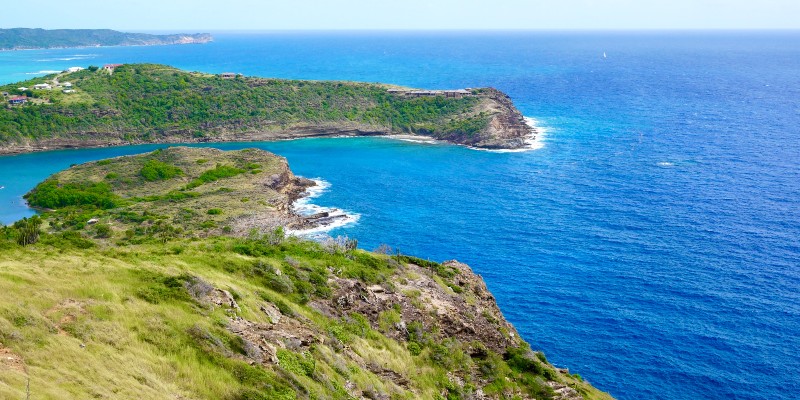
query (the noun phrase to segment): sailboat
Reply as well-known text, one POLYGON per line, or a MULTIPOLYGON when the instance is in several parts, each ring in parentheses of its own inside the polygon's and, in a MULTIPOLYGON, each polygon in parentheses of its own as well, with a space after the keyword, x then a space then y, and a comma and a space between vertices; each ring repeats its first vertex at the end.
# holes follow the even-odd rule
POLYGON ((606 52, 603 53, 603 58, 606 59, 607 57, 606 52))

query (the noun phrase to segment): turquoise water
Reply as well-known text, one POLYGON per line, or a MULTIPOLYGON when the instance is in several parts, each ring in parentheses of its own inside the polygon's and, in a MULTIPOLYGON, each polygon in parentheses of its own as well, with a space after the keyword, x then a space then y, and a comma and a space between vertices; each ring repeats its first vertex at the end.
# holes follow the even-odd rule
MULTIPOLYGON (((218 42, 202 46, 112 48, 0 53, 0 82, 11 82, 39 71, 113 62, 162 62, 193 70, 294 78, 380 81, 420 87, 447 88, 491 85, 508 92, 524 114, 537 119, 547 132, 543 149, 525 153, 490 153, 447 145, 417 144, 379 138, 315 139, 271 143, 225 144, 219 148, 261 147, 287 157, 297 174, 325 179, 332 187, 315 202, 361 214, 358 223, 332 232, 356 237, 367 250, 386 243, 410 253, 438 260, 458 258, 483 275, 507 317, 528 341, 557 365, 566 366, 621 399, 793 399, 800 390, 800 293, 800 73, 800 33, 573 34, 565 33, 441 34, 426 33, 218 35, 218 42)), ((155 149, 155 145, 33 154, 0 158, 0 219, 9 222, 28 214, 19 197, 49 174, 74 163, 155 149)))

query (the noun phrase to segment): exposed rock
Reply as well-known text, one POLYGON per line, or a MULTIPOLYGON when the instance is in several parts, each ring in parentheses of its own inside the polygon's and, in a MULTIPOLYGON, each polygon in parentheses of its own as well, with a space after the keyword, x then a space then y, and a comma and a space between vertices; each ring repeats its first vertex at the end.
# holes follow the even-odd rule
POLYGON ((4 369, 8 369, 22 373, 26 373, 26 366, 23 359, 18 355, 8 348, 4 347, 2 343, 0 343, 0 372, 4 369))

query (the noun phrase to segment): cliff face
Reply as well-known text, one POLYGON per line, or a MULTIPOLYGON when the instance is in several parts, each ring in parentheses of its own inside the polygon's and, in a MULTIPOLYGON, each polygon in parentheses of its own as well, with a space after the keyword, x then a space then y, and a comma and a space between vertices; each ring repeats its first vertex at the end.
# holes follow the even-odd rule
POLYGON ((532 127, 526 124, 523 116, 513 103, 509 96, 494 88, 481 89, 480 105, 476 108, 478 115, 485 116, 487 122, 483 128, 475 134, 467 134, 460 132, 440 135, 436 137, 456 143, 476 147, 490 149, 519 149, 527 146, 527 142, 531 140, 537 133, 532 127))
POLYGON ((286 236, 277 229, 225 230, 246 215, 271 215, 295 221, 287 209, 308 183, 292 174, 283 159, 258 150, 229 151, 177 148, 138 156, 116 158, 77 166, 49 178, 28 195, 29 201, 52 209, 42 215, 42 231, 35 244, 18 240, 36 224, 32 219, 0 231, 0 356, 0 398, 25 398, 27 385, 36 398, 105 397, 120 399, 315 399, 611 399, 579 377, 549 364, 543 354, 532 351, 502 314, 482 279, 464 264, 454 261, 438 263, 396 253, 386 246, 373 253, 357 249, 355 241, 343 237, 317 242, 286 236))

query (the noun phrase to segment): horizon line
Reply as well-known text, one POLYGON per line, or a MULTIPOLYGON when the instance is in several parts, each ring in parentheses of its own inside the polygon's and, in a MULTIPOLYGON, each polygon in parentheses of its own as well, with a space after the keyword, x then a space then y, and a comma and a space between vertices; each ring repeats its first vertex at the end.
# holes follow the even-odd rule
POLYGON ((58 28, 22 27, 4 28, 0 29, 32 29, 55 30, 112 30, 130 33, 147 33, 151 32, 176 33, 215 33, 274 33, 297 32, 606 32, 610 33, 623 32, 800 32, 800 28, 759 28, 755 27, 733 28, 712 27, 708 28, 662 28, 658 27, 652 28, 309 28, 241 29, 229 28, 215 29, 193 28, 110 28, 106 27, 92 28, 58 28))

